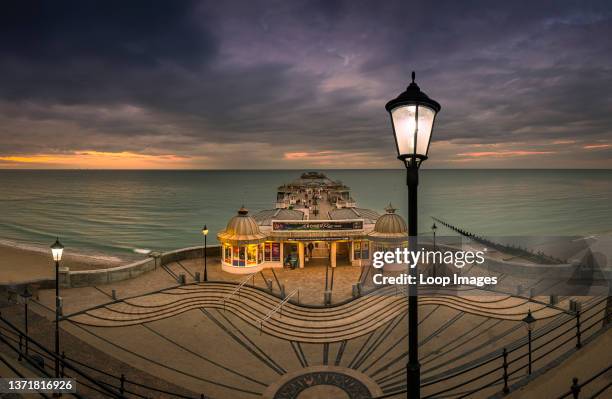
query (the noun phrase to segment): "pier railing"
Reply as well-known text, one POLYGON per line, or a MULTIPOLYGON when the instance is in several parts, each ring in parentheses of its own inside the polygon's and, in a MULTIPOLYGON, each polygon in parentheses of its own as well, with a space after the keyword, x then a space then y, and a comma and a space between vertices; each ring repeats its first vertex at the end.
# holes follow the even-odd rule
MULTIPOLYGON (((0 342, 17 355, 18 362, 24 361, 40 375, 50 378, 54 376, 54 364, 57 357, 60 362, 60 378, 74 378, 83 389, 77 388, 77 392, 90 390, 107 398, 139 398, 164 397, 184 399, 201 399, 205 398, 204 394, 189 396, 170 391, 157 387, 144 384, 133 379, 129 379, 125 374, 116 375, 70 357, 62 353, 59 357, 52 351, 31 337, 27 336, 16 326, 0 314, 0 342), (24 348, 26 338, 29 344, 27 354, 24 348)), ((79 398, 90 397, 75 393, 69 394, 79 398)), ((41 397, 49 397, 48 395, 40 394, 41 397)))
MULTIPOLYGON (((448 371, 442 376, 423 380, 421 384, 422 398, 427 399, 443 397, 468 398, 480 393, 487 397, 500 397, 519 387, 529 376, 529 343, 526 338, 510 347, 506 347, 481 359, 448 371), (431 391, 424 392, 428 386, 431 391)), ((552 326, 545 326, 532 338, 531 361, 532 366, 538 363, 543 366, 539 370, 534 368, 533 374, 546 370, 551 363, 563 354, 549 358, 555 351, 563 351, 566 356, 581 348, 599 335, 594 329, 598 326, 602 327, 602 333, 611 326, 605 323, 606 319, 605 311, 597 308, 608 299, 604 298, 598 300, 583 312, 577 312, 565 320, 552 326)), ((406 374, 404 369, 395 376, 391 375, 383 379, 380 385, 385 394, 374 399, 379 399, 400 397, 407 392, 404 380, 388 383, 406 374)), ((571 391, 559 398, 569 397, 571 391)))
MULTIPOLYGON (((528 379, 529 360, 528 341, 524 338, 507 347, 467 364, 448 370, 435 377, 423 379, 421 386, 424 391, 423 398, 449 397, 460 398, 471 397, 479 393, 487 397, 501 396, 517 388, 528 379)), ((533 364, 534 375, 544 371, 555 361, 575 352, 591 342, 610 327, 606 322, 605 308, 601 306, 608 300, 604 297, 593 299, 585 305, 585 310, 553 321, 535 331, 532 339, 531 362, 533 364), (597 333, 597 326, 602 327, 597 333)), ((61 377, 77 378, 77 383, 83 387, 107 397, 118 398, 146 398, 158 395, 168 397, 190 399, 199 397, 185 395, 142 383, 123 374, 117 375, 63 354, 59 358, 61 377)), ((44 377, 52 375, 56 354, 33 338, 25 335, 19 328, 0 314, 0 342, 16 355, 19 361, 25 361, 44 377)), ((386 394, 376 399, 396 397, 406 392, 404 370, 400 370, 398 375, 390 375, 381 379, 379 384, 386 394)), ((603 375, 609 368, 579 384, 576 379, 568 392, 564 393, 560 398, 579 395, 581 389, 603 375)), ((260 327, 277 312, 281 312, 283 305, 291 298, 300 294, 297 288, 263 318, 260 327)))

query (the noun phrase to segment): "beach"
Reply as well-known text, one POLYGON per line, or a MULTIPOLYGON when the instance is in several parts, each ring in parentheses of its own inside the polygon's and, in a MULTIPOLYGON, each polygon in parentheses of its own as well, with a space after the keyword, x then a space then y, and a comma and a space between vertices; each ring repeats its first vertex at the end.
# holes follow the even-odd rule
MULTIPOLYGON (((45 280, 54 279, 55 268, 51 256, 50 252, 44 252, 40 250, 19 248, 0 244, 0 285, 6 285, 45 280)), ((123 263, 123 260, 119 258, 111 259, 99 259, 92 256, 77 254, 65 254, 60 264, 73 270, 79 270, 98 269, 117 266, 123 263)))

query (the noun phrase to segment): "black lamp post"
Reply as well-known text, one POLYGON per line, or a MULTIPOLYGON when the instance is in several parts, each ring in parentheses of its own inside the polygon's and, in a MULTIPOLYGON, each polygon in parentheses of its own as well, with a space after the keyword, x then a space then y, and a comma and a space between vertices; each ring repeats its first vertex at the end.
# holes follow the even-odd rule
POLYGON ((56 378, 60 378, 59 360, 60 354, 59 331, 60 302, 59 291, 59 266, 61 259, 64 247, 59 241, 58 237, 55 242, 51 247, 52 255, 55 262, 55 288, 56 292, 55 321, 55 376, 56 378))
POLYGON ((28 318, 28 307, 29 301, 32 295, 29 291, 26 286, 23 291, 20 295, 22 298, 24 305, 24 318, 25 340, 25 353, 28 357, 29 349, 29 341, 28 318))
POLYGON ((209 231, 206 224, 205 224, 203 228, 202 229, 202 233, 204 237, 204 246, 203 250, 204 266, 204 274, 203 279, 206 283, 207 281, 207 236, 209 231))
MULTIPOLYGON (((396 98, 388 102, 385 108, 390 113, 398 157, 404 164, 407 170, 409 245, 410 250, 416 250, 418 245, 417 236, 418 232, 417 221, 417 203, 418 171, 422 162, 426 160, 435 118, 441 108, 439 104, 423 93, 415 82, 415 72, 412 72, 412 81, 408 88, 396 98)), ((409 327, 409 358, 407 366, 407 389, 408 397, 412 399, 420 399, 420 367, 418 353, 418 308, 417 285, 412 283, 409 287, 408 311, 409 327)), ((411 265, 410 274, 413 281, 417 282, 417 265, 411 265)))
POLYGON ((433 234, 433 246, 434 252, 436 249, 436 236, 437 226, 434 221, 434 223, 431 227, 433 234))
MULTIPOLYGON (((436 235, 437 227, 435 223, 435 221, 431 227, 433 234, 433 250, 436 251, 436 235)), ((436 275, 436 264, 434 261, 433 266, 433 276, 435 279, 436 275)))
POLYGON ((529 309, 527 314, 522 320, 525 324, 528 334, 528 374, 531 375, 532 371, 532 334, 533 326, 536 320, 529 309))

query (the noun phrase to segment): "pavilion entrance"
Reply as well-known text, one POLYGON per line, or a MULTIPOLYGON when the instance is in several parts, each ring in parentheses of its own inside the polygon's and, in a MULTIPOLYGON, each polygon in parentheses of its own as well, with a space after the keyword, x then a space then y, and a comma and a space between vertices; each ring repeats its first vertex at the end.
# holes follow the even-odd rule
POLYGON ((337 247, 336 254, 336 266, 346 266, 351 265, 350 256, 350 250, 351 246, 349 241, 345 241, 336 243, 337 247))
POLYGON ((309 242, 305 242, 305 266, 324 265, 330 264, 330 243, 325 241, 311 241, 309 242))

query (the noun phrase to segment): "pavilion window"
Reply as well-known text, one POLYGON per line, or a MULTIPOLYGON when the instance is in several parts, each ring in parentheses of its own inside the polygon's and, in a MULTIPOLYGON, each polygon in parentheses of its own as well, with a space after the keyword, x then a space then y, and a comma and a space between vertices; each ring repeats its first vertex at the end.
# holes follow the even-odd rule
POLYGON ((256 244, 252 244, 245 247, 246 248, 247 258, 247 265, 256 265, 257 263, 257 246, 256 244))
POLYGON ((272 251, 272 243, 268 242, 267 241, 264 245, 264 260, 267 261, 271 261, 272 259, 271 253, 272 251))
POLYGON ((233 254, 232 265, 235 266, 245 266, 245 254, 246 248, 244 247, 238 246, 234 246, 233 249, 233 254))
POLYGON ((224 247, 224 262, 230 264, 232 263, 232 246, 228 244, 225 244, 224 247))
POLYGON ((369 259, 369 242, 367 241, 362 241, 361 254, 361 259, 369 259))
POLYGON ((278 242, 273 242, 271 248, 271 257, 272 261, 277 262, 281 261, 280 257, 281 249, 280 245, 282 245, 278 242))
POLYGON ((364 259, 369 259, 369 252, 370 248, 369 243, 368 241, 354 241, 353 245, 354 251, 353 257, 355 260, 364 259))

